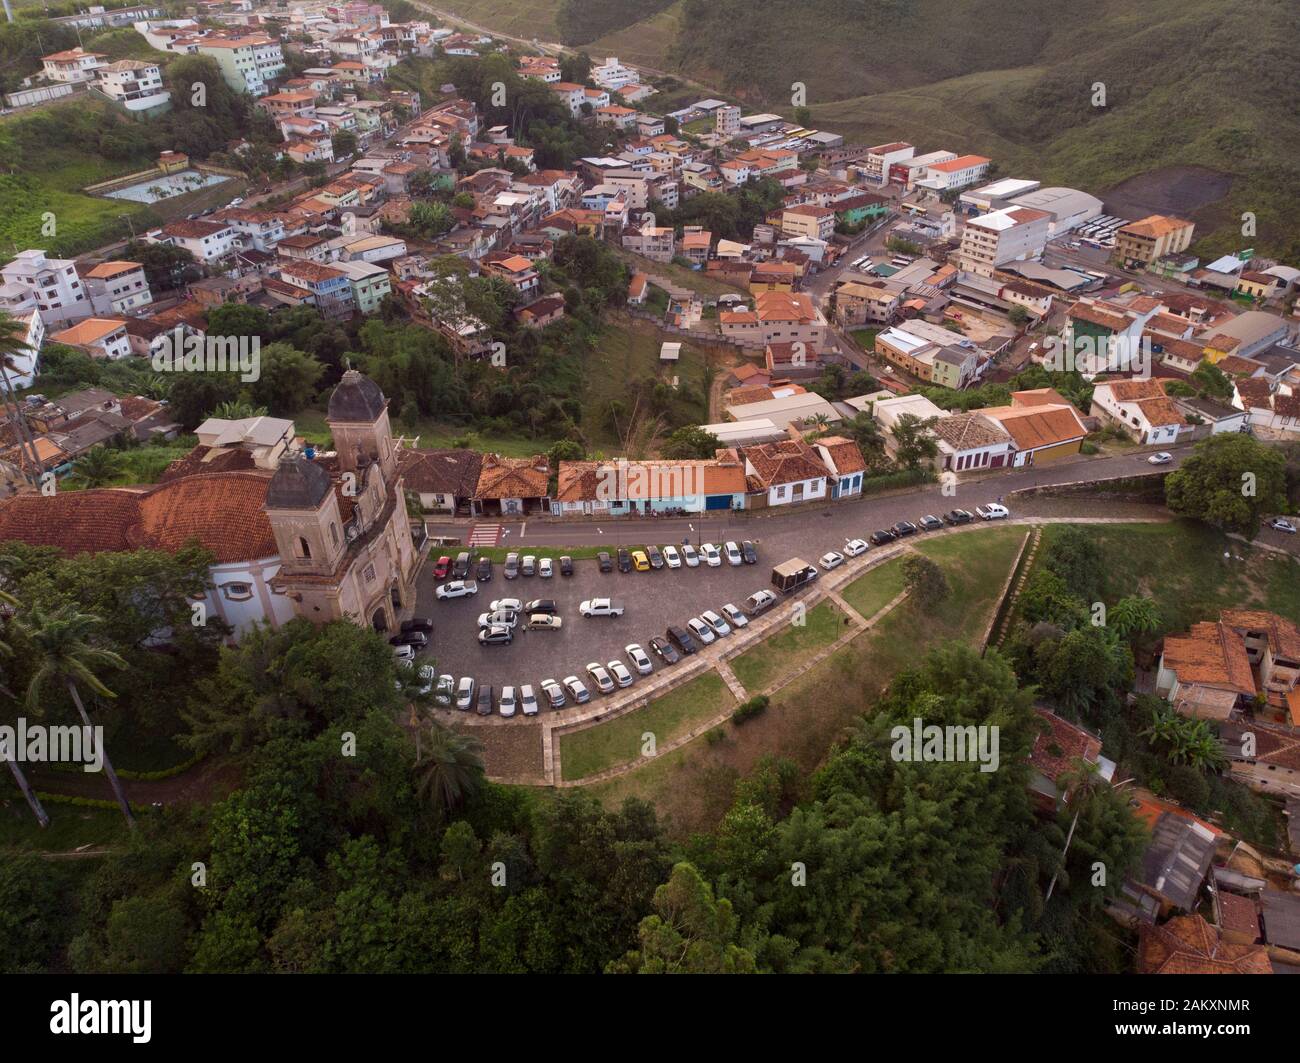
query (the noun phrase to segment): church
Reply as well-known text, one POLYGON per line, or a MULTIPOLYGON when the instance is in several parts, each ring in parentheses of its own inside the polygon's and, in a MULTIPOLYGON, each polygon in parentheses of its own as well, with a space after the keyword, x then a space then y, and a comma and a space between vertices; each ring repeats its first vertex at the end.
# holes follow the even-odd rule
POLYGON ((355 370, 348 370, 330 396, 327 417, 335 449, 327 454, 294 445, 293 423, 279 418, 256 417, 233 421, 211 418, 197 429, 198 446, 166 470, 157 484, 18 495, 0 504, 0 540, 56 547, 67 555, 143 549, 176 550, 194 541, 213 553, 207 601, 208 615, 220 617, 238 633, 259 622, 277 626, 298 615, 319 624, 343 618, 393 632, 414 607, 420 552, 412 532, 385 397, 376 383, 355 370))

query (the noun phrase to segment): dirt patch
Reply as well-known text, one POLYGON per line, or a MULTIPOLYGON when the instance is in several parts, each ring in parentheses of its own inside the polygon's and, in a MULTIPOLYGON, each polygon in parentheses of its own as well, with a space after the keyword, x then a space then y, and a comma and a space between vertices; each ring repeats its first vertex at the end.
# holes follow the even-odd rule
POLYGON ((1152 214, 1167 214, 1188 218, 1223 199, 1230 192, 1234 179, 1233 175, 1205 167, 1191 166, 1177 166, 1154 170, 1128 178, 1102 194, 1106 213, 1134 221, 1152 214))
POLYGON ((504 722, 501 726, 482 725, 478 726, 451 724, 452 729, 484 742, 483 756, 486 773, 490 778, 521 783, 545 784, 541 724, 516 719, 504 722))

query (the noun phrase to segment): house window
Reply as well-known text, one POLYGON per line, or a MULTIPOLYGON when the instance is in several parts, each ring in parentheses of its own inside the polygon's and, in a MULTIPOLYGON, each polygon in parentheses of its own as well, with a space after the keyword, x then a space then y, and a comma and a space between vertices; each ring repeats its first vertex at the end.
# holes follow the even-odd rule
POLYGON ((244 582, 231 582, 221 586, 222 593, 227 600, 236 601, 241 601, 250 599, 253 595, 252 585, 244 582))
POLYGON ((372 583, 375 581, 376 573, 373 563, 366 566, 364 573, 364 577, 367 583, 372 583))
POLYGON ((337 525, 331 522, 330 529, 333 545, 337 546, 339 543, 339 535, 337 525))
POLYGON ((298 557, 308 559, 312 558, 310 545, 305 537, 299 537, 298 542, 298 557))

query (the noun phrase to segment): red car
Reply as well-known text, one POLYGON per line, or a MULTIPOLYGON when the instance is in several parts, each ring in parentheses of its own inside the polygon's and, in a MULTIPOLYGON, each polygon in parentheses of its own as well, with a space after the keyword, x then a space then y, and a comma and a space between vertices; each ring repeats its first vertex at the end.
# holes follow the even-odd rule
POLYGON ((451 557, 445 555, 438 558, 435 564, 433 572, 434 578, 438 580, 446 579, 450 574, 452 563, 451 557))

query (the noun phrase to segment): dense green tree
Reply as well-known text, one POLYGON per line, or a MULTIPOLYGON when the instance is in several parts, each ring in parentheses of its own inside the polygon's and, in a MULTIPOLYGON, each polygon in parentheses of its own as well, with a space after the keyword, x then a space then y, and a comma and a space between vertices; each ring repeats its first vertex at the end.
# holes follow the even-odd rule
POLYGON ((1254 537, 1264 515, 1286 510, 1285 460, 1281 453, 1246 435, 1224 432, 1197 443, 1193 453, 1165 479, 1166 503, 1174 512, 1199 519, 1224 530, 1254 537))

